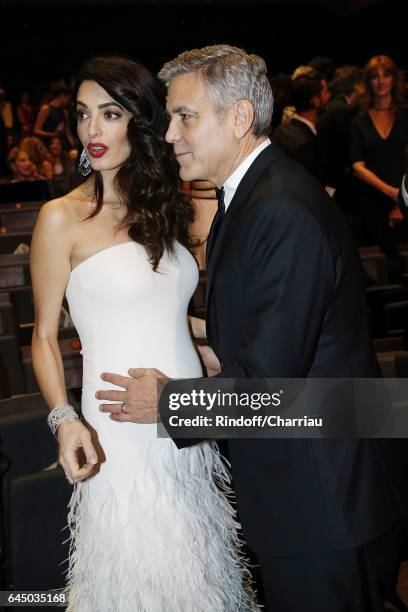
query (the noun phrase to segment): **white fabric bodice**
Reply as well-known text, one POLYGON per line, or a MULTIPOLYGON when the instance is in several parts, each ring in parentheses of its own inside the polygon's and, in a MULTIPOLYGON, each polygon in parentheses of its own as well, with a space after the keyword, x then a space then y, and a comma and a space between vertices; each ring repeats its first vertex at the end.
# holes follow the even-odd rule
POLYGON ((201 370, 197 356, 192 344, 187 319, 187 306, 198 281, 198 269, 193 257, 184 247, 176 243, 174 255, 164 254, 157 272, 153 272, 151 264, 143 247, 135 242, 126 242, 106 248, 85 260, 72 271, 66 291, 71 316, 81 339, 84 371, 83 376, 83 389, 101 389, 100 373, 107 371, 128 375, 127 370, 131 367, 155 367, 170 377, 200 376, 201 370))

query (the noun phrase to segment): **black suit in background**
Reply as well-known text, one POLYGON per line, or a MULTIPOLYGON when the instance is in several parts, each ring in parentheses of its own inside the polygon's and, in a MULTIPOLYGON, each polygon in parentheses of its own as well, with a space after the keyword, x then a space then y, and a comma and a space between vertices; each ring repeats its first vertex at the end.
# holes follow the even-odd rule
MULTIPOLYGON (((379 372, 367 325, 365 297, 359 258, 344 220, 316 181, 273 143, 258 156, 242 180, 219 228, 207 270, 207 337, 222 365, 221 378, 287 377, 378 377, 379 372)), ((369 595, 361 590, 362 579, 355 585, 352 578, 366 572, 370 581, 376 581, 374 566, 380 557, 394 579, 399 560, 382 552, 372 556, 373 563, 364 562, 367 552, 359 548, 389 532, 382 547, 399 541, 392 529, 401 522, 402 508, 406 507, 406 483, 393 472, 393 462, 399 459, 393 444, 381 449, 373 440, 236 439, 228 441, 240 518, 247 541, 260 560, 266 595, 271 612, 373 610, 378 608, 348 607, 348 596, 356 602, 368 599, 382 603, 382 597, 374 585, 369 595)), ((179 448, 192 442, 176 440, 179 448)))
POLYGON ((349 156, 349 136, 350 124, 357 112, 357 107, 349 104, 344 96, 332 96, 329 101, 326 110, 318 117, 317 129, 319 145, 321 174, 322 180, 325 185, 329 185, 337 190, 341 188, 345 178, 352 172, 349 156))
POLYGON ((273 140, 290 156, 303 166, 314 176, 319 179, 320 178, 319 159, 319 154, 317 137, 305 123, 295 118, 293 118, 278 126, 272 136, 273 140))
POLYGON ((362 240, 361 216, 359 209, 359 188, 358 179, 354 176, 349 156, 349 135, 351 122, 356 115, 358 108, 354 105, 350 105, 342 94, 330 98, 326 111, 319 116, 317 126, 319 154, 320 177, 322 184, 335 188, 334 200, 345 215, 358 241, 362 240))

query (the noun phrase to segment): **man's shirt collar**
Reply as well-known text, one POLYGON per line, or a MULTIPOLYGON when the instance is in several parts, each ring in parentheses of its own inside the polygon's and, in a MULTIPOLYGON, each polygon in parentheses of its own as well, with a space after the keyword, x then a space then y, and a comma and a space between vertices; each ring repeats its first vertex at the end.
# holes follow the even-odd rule
POLYGON ((242 179, 253 162, 256 158, 271 142, 269 138, 266 138, 263 142, 254 149, 244 160, 228 178, 223 185, 225 193, 224 197, 225 211, 227 210, 242 179))

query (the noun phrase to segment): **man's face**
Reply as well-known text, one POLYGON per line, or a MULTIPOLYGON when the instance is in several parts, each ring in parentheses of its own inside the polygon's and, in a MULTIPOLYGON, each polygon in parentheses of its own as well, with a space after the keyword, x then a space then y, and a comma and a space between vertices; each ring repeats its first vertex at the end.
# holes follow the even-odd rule
POLYGON ((170 123, 166 135, 166 140, 173 145, 175 154, 180 165, 180 179, 187 181, 202 179, 208 179, 220 187, 233 170, 236 151, 239 143, 234 137, 234 110, 230 109, 221 116, 216 113, 212 102, 207 94, 205 84, 197 71, 177 76, 171 82, 168 90, 167 101, 167 111, 170 119, 170 123))

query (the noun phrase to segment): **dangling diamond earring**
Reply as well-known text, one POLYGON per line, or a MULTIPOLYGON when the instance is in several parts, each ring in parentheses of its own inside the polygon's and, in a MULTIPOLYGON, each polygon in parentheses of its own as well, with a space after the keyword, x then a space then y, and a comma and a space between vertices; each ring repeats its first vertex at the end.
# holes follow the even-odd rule
POLYGON ((84 177, 91 173, 92 169, 90 163, 90 162, 85 152, 84 148, 81 154, 78 166, 79 171, 84 177))

